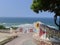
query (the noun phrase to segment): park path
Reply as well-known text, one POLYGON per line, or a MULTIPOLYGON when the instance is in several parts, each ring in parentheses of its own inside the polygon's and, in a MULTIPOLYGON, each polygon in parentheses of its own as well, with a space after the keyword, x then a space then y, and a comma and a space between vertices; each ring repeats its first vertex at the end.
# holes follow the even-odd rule
POLYGON ((32 38, 33 33, 25 33, 23 34, 19 34, 17 38, 11 41, 4 45, 36 45, 33 40, 33 36, 32 38))

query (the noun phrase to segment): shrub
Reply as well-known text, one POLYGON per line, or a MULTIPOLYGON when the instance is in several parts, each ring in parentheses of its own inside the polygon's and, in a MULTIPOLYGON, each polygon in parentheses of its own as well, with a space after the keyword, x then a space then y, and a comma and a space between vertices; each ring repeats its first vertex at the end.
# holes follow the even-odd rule
POLYGON ((1 25, 0 24, 0 29, 6 29, 5 26, 1 25))

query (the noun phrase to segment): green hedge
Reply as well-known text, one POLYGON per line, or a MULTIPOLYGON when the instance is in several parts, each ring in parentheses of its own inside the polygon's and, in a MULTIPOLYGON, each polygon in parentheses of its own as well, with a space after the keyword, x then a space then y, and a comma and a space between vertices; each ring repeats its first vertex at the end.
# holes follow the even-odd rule
POLYGON ((11 28, 7 28, 3 25, 0 25, 0 29, 6 29, 7 30, 11 28))
POLYGON ((0 29, 5 29, 5 26, 1 25, 0 24, 0 29))

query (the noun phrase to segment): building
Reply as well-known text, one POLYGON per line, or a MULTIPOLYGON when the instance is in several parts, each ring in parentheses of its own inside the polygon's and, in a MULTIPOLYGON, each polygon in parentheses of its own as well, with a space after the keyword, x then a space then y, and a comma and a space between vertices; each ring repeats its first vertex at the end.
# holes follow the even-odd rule
POLYGON ((34 32, 34 28, 33 24, 22 24, 24 25, 20 25, 18 29, 17 29, 19 32, 26 33, 34 32))

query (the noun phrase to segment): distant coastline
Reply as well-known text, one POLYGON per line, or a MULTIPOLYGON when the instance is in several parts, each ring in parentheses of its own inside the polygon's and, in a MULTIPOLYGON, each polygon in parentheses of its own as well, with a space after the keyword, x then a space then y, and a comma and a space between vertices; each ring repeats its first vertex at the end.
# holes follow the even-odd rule
POLYGON ((36 17, 27 18, 29 17, 25 18, 27 17, 22 18, 21 16, 21 18, 13 17, 1 17, 0 20, 0 25, 9 26, 7 27, 13 26, 17 26, 23 24, 28 24, 26 23, 31 24, 35 22, 40 21, 47 25, 53 26, 57 28, 58 29, 56 25, 54 23, 54 19, 52 18, 45 18, 47 17, 43 18, 34 18, 36 17))

